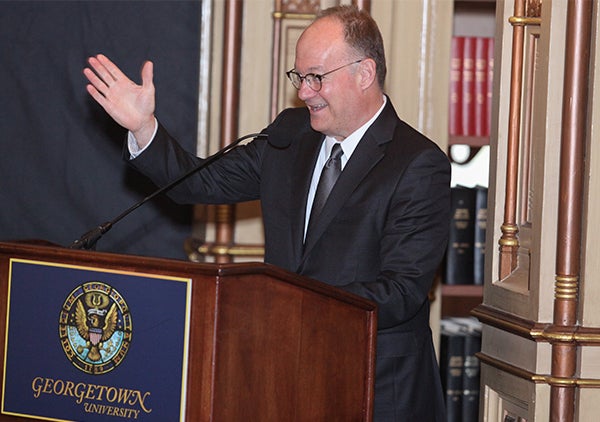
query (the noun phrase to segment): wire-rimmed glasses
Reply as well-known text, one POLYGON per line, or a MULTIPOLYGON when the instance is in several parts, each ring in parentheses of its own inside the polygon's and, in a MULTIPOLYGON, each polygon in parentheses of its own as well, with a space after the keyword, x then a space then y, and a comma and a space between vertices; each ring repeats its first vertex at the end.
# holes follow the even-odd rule
POLYGON ((289 79, 294 87, 299 90, 303 81, 307 84, 309 88, 316 92, 320 91, 322 87, 322 80, 325 76, 342 69, 348 66, 362 62, 365 59, 360 59, 346 64, 334 69, 327 72, 321 74, 309 73, 303 76, 294 69, 287 71, 286 74, 289 79))

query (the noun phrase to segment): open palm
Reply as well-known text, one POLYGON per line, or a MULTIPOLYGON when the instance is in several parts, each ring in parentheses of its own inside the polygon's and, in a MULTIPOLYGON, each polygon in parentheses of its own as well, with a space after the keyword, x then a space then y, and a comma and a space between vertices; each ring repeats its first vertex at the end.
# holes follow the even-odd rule
POLYGON ((90 82, 87 86, 87 91, 105 110, 116 122, 132 132, 139 142, 149 137, 154 129, 155 89, 153 83, 153 64, 149 61, 145 62, 141 71, 142 85, 138 85, 130 79, 111 61, 104 54, 89 58, 90 68, 84 68, 84 74, 90 82))

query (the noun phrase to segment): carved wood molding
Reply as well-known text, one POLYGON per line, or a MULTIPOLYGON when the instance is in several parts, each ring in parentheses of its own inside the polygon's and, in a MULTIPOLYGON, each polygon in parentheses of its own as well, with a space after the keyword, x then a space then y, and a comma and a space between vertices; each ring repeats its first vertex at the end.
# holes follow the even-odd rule
POLYGON ((513 27, 509 113, 509 125, 507 144, 506 184, 504 214, 504 220, 501 226, 501 236, 498 242, 499 246, 499 278, 503 279, 510 276, 518 266, 519 236, 519 226, 517 222, 517 209, 519 185, 520 140, 522 127, 521 120, 522 111, 524 56, 524 49, 525 27, 529 25, 537 26, 541 25, 541 12, 542 4, 541 0, 516 0, 514 6, 514 15, 507 20, 513 27))
POLYGON ((541 17, 542 11, 542 0, 528 0, 526 8, 526 16, 531 18, 536 17, 541 17))
POLYGON ((550 323, 546 323, 531 321, 484 304, 478 306, 472 311, 472 315, 478 318, 482 323, 533 341, 557 344, 557 343, 597 347, 600 346, 600 327, 568 326, 557 326, 550 323))
POLYGON ((564 377, 557 377, 549 375, 539 374, 523 369, 483 353, 477 353, 476 355, 480 362, 527 381, 539 384, 546 384, 557 387, 576 388, 600 388, 600 379, 584 378, 572 377, 568 378, 564 377))
MULTIPOLYGON (((585 346, 600 347, 600 327, 591 327, 575 326, 567 327, 528 320, 483 304, 476 307, 471 314, 476 317, 484 324, 535 342, 543 342, 568 349, 575 349, 579 346, 585 346)), ((480 361, 490 366, 530 382, 547 384, 552 387, 565 388, 600 388, 600 379, 582 378, 571 376, 559 376, 552 374, 537 374, 481 352, 476 355, 480 361)))

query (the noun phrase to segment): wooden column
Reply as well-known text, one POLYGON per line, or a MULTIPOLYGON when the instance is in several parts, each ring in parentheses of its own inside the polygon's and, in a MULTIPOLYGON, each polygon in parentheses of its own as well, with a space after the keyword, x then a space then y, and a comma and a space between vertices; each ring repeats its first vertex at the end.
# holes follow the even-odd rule
MULTIPOLYGON (((222 93, 221 118, 221 147, 225 146, 238 137, 238 125, 241 52, 242 19, 243 13, 243 0, 227 0, 225 6, 224 43, 222 93)), ((226 249, 234 242, 235 220, 235 205, 218 205, 216 209, 216 224, 215 245, 217 249, 221 247, 226 249)), ((227 254, 217 254, 214 259, 218 263, 227 263, 232 262, 232 256, 227 254)))
POLYGON ((504 219, 501 228, 502 234, 499 240, 500 257, 499 262, 499 278, 503 279, 510 275, 517 265, 517 255, 519 246, 518 237, 518 227, 516 219, 518 184, 519 147, 521 124, 521 105, 523 78, 523 54, 524 36, 526 21, 525 0, 516 0, 514 4, 514 15, 509 21, 513 27, 512 55, 509 113, 508 148, 506 171, 506 181, 504 209, 504 219))
MULTIPOLYGON (((554 310, 553 323, 557 329, 574 328, 578 322, 578 297, 580 270, 584 181, 583 174, 585 167, 584 159, 585 151, 591 35, 592 0, 573 0, 568 2, 567 21, 561 143, 556 265, 554 310)), ((565 342, 553 342, 552 349, 551 415, 552 420, 565 421, 574 421, 576 384, 568 382, 576 377, 577 363, 577 343, 565 342)))

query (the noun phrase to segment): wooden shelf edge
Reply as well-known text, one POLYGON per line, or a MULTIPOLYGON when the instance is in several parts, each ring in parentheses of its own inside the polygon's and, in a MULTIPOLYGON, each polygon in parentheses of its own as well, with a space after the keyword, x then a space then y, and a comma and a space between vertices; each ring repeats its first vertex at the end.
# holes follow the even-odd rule
POLYGON ((442 285, 441 294, 441 317, 464 317, 471 316, 471 311, 476 307, 482 303, 483 295, 483 286, 479 285, 442 285))

